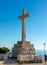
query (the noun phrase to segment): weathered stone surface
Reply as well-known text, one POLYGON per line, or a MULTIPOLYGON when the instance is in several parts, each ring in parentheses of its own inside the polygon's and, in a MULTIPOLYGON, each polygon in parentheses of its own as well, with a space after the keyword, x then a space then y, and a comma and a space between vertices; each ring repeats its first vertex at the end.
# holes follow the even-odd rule
POLYGON ((33 55, 31 54, 35 55, 35 49, 33 44, 29 44, 31 43, 28 41, 23 42, 25 43, 19 42, 16 44, 14 44, 14 46, 12 50, 12 54, 14 58, 15 57, 20 54, 25 54, 23 55, 28 54, 33 55))
POLYGON ((40 55, 32 55, 28 54, 22 55, 24 54, 19 54, 17 57, 17 61, 22 62, 42 62, 42 58, 41 60, 42 56, 40 55))

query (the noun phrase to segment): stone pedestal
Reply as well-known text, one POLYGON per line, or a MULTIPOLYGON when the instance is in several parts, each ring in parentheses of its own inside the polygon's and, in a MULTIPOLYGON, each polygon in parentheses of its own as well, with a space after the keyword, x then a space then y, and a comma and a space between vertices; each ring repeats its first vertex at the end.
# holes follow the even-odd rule
MULTIPOLYGON (((35 49, 33 44, 29 44, 31 43, 28 41, 23 42, 19 41, 18 40, 17 44, 14 44, 14 47, 12 49, 12 55, 13 57, 17 57, 17 59, 19 55, 23 55, 24 56, 28 58, 27 56, 34 55, 35 55, 35 49)), ((21 56, 19 57, 22 58, 21 56)))

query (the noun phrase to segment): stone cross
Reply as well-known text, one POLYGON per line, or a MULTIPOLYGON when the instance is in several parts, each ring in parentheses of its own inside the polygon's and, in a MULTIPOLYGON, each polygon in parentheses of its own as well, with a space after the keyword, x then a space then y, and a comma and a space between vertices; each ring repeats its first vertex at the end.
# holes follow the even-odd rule
POLYGON ((30 16, 31 15, 27 13, 26 15, 26 11, 27 10, 23 9, 22 14, 22 16, 17 17, 20 19, 22 19, 22 42, 26 41, 26 18, 30 16))

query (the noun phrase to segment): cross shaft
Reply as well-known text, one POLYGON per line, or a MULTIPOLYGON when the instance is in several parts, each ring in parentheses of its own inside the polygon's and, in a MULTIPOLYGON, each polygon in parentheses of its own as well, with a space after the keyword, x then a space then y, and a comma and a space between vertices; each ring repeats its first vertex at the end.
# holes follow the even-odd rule
POLYGON ((26 41, 26 18, 30 16, 31 15, 27 13, 26 15, 26 11, 27 10, 23 9, 22 14, 22 16, 17 17, 20 19, 22 19, 22 42, 26 41))

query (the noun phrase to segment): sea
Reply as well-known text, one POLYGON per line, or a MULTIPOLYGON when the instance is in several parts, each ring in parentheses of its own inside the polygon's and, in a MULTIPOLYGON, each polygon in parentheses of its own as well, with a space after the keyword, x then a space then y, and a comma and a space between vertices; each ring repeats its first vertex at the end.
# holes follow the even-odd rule
MULTIPOLYGON (((40 55, 38 54, 43 55, 44 55, 44 50, 36 50, 36 54, 40 55)), ((47 55, 47 50, 45 50, 45 54, 47 55)))
POLYGON ((36 55, 41 55, 42 56, 42 60, 46 59, 45 58, 44 55, 45 54, 46 55, 47 55, 47 51, 46 49, 44 54, 44 52, 44 50, 36 50, 36 55))

